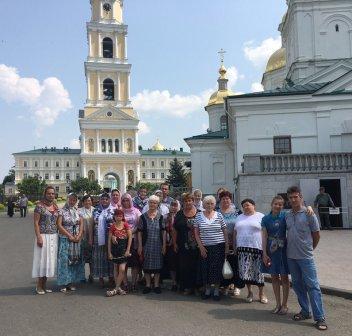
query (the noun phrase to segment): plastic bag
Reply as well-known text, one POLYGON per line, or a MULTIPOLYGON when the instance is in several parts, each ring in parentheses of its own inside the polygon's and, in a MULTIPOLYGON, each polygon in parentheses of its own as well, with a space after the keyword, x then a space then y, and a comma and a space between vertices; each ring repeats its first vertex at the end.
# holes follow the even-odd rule
POLYGON ((232 278, 233 278, 234 274, 230 264, 225 258, 225 263, 224 261, 222 272, 223 278, 228 280, 232 278))

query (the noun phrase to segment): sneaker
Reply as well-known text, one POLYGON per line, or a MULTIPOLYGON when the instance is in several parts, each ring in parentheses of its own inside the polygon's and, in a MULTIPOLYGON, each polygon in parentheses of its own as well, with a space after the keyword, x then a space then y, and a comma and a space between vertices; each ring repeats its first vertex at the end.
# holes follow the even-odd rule
POLYGON ((143 290, 143 294, 149 294, 151 292, 151 288, 149 287, 145 287, 143 290))
POLYGON ((159 294, 161 294, 162 291, 160 287, 155 287, 154 289, 154 293, 159 294))

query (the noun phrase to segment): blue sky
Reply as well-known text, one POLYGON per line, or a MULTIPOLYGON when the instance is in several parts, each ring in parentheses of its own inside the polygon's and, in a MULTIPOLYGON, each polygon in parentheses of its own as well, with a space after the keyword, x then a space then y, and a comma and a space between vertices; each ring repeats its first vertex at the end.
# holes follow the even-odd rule
MULTIPOLYGON (((144 124, 140 137, 140 143, 146 148, 154 144, 157 136, 166 147, 187 147, 182 138, 205 132, 208 122, 207 115, 203 107, 211 91, 215 89, 219 64, 218 51, 222 48, 226 49, 225 64, 229 69, 230 84, 234 92, 248 92, 260 89, 259 84, 268 56, 281 45, 277 28, 286 8, 284 0, 222 0, 217 2, 208 0, 151 0, 147 1, 125 0, 124 22, 129 25, 128 46, 129 61, 132 65, 131 92, 134 103, 144 124)), ((0 174, 1 180, 14 163, 10 153, 47 146, 76 146, 79 132, 77 117, 78 110, 83 107, 86 97, 86 87, 83 63, 87 56, 87 43, 85 23, 90 20, 90 9, 89 0, 33 1, 0 1, 0 126, 0 153, 1 157, 0 174)))

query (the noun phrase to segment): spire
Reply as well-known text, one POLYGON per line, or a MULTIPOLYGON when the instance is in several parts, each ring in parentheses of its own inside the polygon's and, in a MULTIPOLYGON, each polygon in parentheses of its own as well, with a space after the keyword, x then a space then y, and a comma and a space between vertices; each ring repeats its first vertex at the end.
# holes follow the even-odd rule
POLYGON ((227 70, 225 66, 224 65, 224 58, 226 51, 223 49, 221 49, 218 53, 220 56, 220 65, 219 72, 220 76, 218 79, 218 85, 219 91, 227 91, 227 87, 228 81, 226 74, 227 74, 227 70))

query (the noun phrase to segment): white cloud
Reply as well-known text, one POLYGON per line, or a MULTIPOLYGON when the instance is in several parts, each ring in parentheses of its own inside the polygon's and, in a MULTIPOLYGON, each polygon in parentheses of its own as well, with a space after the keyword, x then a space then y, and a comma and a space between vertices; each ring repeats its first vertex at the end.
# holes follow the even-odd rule
POLYGON ((32 118, 36 125, 36 132, 38 137, 45 127, 52 126, 60 114, 72 107, 68 92, 64 87, 59 79, 52 77, 46 79, 41 83, 35 78, 28 78, 20 77, 17 69, 13 67, 9 67, 4 64, 0 64, 0 99, 2 99, 8 103, 20 103, 28 107, 32 118))
POLYGON ((80 143, 79 139, 72 139, 70 142, 69 147, 73 149, 80 149, 80 143))
POLYGON ((141 121, 139 123, 139 133, 143 135, 143 134, 147 134, 151 132, 151 129, 150 128, 145 122, 141 121))
MULTIPOLYGON (((214 88, 210 88, 203 91, 198 94, 183 95, 170 93, 167 89, 162 91, 158 90, 151 91, 149 90, 144 90, 132 97, 132 102, 135 109, 143 115, 169 115, 181 118, 183 118, 197 111, 202 110, 207 103, 211 94, 216 90, 216 86, 214 84, 214 88)), ((244 76, 240 75, 236 67, 233 66, 228 68, 227 73, 229 81, 228 85, 229 89, 233 89, 238 80, 244 78, 244 76)))
POLYGON ((272 54, 281 47, 281 38, 279 35, 276 39, 271 37, 262 41, 261 44, 256 46, 253 41, 248 41, 250 42, 245 43, 244 48, 245 57, 252 62, 255 66, 260 68, 264 66, 272 54))
POLYGON ((263 85, 261 83, 257 82, 253 83, 252 83, 251 87, 251 91, 254 92, 260 92, 264 91, 263 85))

